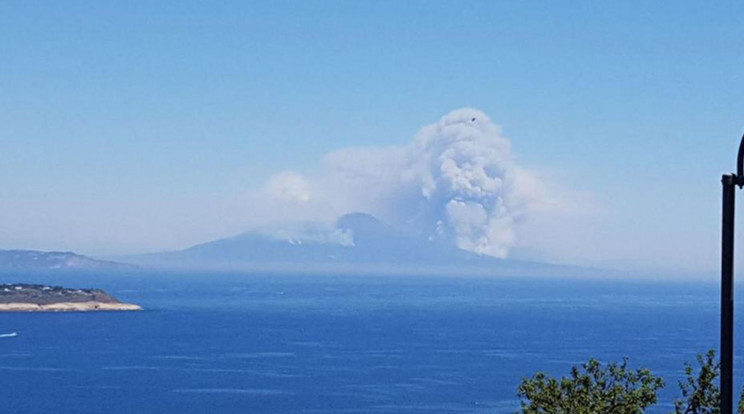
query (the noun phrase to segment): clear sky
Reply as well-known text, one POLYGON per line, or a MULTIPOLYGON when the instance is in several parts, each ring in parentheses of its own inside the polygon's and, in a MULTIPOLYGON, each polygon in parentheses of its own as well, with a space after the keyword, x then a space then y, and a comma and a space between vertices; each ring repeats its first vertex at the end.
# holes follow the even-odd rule
POLYGON ((602 213, 574 223, 583 230, 549 235, 559 245, 577 245, 572 252, 523 253, 526 257, 571 263, 710 272, 717 267, 720 207, 720 174, 733 169, 738 138, 744 129, 744 2, 718 2, 316 1, 156 1, 0 1, 0 248, 62 249, 101 255, 173 249, 241 232, 252 223, 251 195, 276 173, 287 170, 316 175, 327 153, 347 147, 406 146, 419 129, 457 107, 477 107, 503 128, 519 163, 592 200, 602 213))

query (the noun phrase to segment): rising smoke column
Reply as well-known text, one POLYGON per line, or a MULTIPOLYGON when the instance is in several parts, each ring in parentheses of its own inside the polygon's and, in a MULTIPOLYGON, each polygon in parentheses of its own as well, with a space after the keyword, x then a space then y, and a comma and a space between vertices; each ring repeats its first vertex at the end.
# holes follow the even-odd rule
POLYGON ((530 179, 525 172, 515 165, 511 152, 511 143, 501 135, 501 129, 483 113, 474 109, 459 109, 451 112, 440 119, 437 123, 424 127, 418 134, 408 150, 414 170, 420 171, 419 180, 421 195, 427 202, 422 203, 420 215, 424 220, 420 225, 429 227, 433 237, 453 241, 459 248, 496 257, 506 257, 510 248, 515 242, 515 223, 526 212, 531 192, 519 188, 519 184, 530 179))
POLYGON ((294 174, 281 173, 291 181, 284 183, 280 175, 271 180, 271 188, 288 188, 293 195, 300 182, 310 184, 301 186, 303 208, 315 207, 318 211, 337 215, 357 211, 373 214, 387 223, 434 241, 453 244, 462 249, 496 257, 506 257, 516 241, 516 224, 530 209, 531 204, 539 200, 543 189, 541 183, 527 171, 516 165, 509 141, 501 135, 501 129, 479 110, 464 108, 449 112, 437 122, 422 128, 408 145, 401 147, 369 148, 349 148, 330 153, 325 159, 323 173, 314 178, 302 178, 294 174), (312 188, 312 193, 303 191, 312 188))

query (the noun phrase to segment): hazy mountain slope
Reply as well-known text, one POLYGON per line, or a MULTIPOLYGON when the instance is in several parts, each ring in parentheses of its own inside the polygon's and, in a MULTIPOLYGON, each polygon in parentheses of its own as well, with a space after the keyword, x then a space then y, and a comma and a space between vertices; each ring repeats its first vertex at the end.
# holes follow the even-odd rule
POLYGON ((89 257, 69 252, 49 252, 30 250, 0 250, 0 270, 27 270, 31 271, 52 270, 111 270, 130 269, 135 266, 122 263, 93 259, 89 257))
POLYGON ((340 243, 301 237, 280 237, 253 232, 197 245, 184 250, 124 257, 120 260, 148 267, 182 269, 218 269, 233 270, 261 269, 362 271, 380 269, 427 273, 439 269, 450 273, 454 271, 466 271, 470 273, 551 273, 564 271, 570 268, 545 264, 493 258, 465 251, 393 229, 368 214, 355 213, 339 217, 334 231, 351 235, 351 243, 340 243))

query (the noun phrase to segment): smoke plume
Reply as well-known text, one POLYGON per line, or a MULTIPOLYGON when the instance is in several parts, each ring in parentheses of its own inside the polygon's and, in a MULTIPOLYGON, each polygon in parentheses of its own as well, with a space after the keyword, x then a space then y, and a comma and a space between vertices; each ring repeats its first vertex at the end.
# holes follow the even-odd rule
POLYGON ((310 178, 294 172, 284 172, 272 177, 264 191, 278 205, 272 208, 282 212, 287 219, 315 219, 329 221, 342 214, 356 211, 370 213, 388 224, 429 239, 452 244, 464 250, 497 257, 505 258, 518 239, 518 224, 538 206, 546 202, 545 186, 535 175, 517 165, 511 150, 511 142, 502 136, 501 129, 479 110, 466 108, 449 112, 437 122, 422 128, 410 144, 400 147, 372 148, 349 148, 330 153, 325 157, 322 172, 310 178))

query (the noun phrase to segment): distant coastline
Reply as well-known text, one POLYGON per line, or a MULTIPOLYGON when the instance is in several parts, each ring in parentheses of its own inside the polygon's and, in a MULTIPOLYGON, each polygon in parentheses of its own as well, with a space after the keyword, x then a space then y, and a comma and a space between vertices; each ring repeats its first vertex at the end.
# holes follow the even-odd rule
POLYGON ((2 284, 0 288, 0 312, 76 312, 99 311, 138 311, 143 309, 138 305, 122 302, 100 289, 71 289, 58 286, 53 286, 26 284, 2 284))
POLYGON ((78 271, 82 270, 103 271, 127 271, 138 270, 137 266, 128 264, 96 259, 71 252, 24 250, 4 250, 0 249, 0 271, 60 271, 71 270, 78 271))

